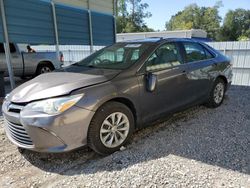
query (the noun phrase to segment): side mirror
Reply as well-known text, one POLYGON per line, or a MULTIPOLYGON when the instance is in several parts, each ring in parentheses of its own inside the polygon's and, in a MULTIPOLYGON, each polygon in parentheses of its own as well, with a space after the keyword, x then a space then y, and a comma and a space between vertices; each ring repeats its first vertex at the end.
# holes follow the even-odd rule
POLYGON ((147 91, 152 92, 156 89, 157 83, 157 75, 153 74, 154 73, 149 72, 146 77, 146 87, 147 91))

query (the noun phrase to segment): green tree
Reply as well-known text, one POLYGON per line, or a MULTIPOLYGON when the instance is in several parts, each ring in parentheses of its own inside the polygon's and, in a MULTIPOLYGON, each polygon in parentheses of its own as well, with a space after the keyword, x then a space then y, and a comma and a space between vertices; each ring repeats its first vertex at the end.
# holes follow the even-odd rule
POLYGON ((117 32, 119 33, 123 32, 124 28, 126 27, 128 14, 127 7, 127 0, 117 0, 117 9, 116 16, 117 28, 117 32))
POLYGON ((119 33, 136 32, 153 31, 152 29, 148 28, 146 24, 145 23, 145 19, 151 17, 151 13, 147 11, 149 5, 146 3, 142 3, 142 0, 118 0, 117 5, 118 6, 117 10, 117 32, 119 33))
POLYGON ((230 10, 226 15, 224 20, 223 25, 220 32, 220 39, 226 41, 245 40, 250 39, 250 10, 241 9, 238 9, 234 10, 230 10))
POLYGON ((201 29, 205 30, 208 34, 208 37, 215 39, 216 39, 220 28, 221 17, 219 15, 219 9, 222 5, 221 1, 218 1, 215 6, 211 7, 200 7, 196 4, 192 4, 186 7, 185 8, 184 10, 179 12, 175 15, 171 17, 170 21, 166 23, 166 29, 169 30, 173 30, 194 29, 201 29))

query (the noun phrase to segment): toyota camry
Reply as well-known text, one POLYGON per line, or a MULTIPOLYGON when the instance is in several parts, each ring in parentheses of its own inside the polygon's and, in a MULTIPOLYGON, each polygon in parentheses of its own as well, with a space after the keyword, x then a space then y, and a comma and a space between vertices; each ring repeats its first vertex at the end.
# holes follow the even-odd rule
POLYGON ((208 45, 191 39, 176 39, 150 38, 148 39, 117 43, 107 47, 74 64, 51 73, 41 75, 27 82, 13 90, 5 99, 2 109, 5 120, 5 129, 9 140, 19 147, 40 152, 66 152, 87 145, 100 154, 105 155, 110 154, 118 150, 128 142, 134 131, 146 127, 156 121, 163 119, 168 115, 185 109, 194 105, 203 104, 211 108, 219 107, 223 102, 224 96, 232 81, 232 66, 229 59, 208 45))

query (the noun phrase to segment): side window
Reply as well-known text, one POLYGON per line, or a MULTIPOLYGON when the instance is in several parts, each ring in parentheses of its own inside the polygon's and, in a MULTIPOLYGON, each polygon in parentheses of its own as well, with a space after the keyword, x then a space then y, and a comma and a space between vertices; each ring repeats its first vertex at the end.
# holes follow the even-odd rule
POLYGON ((0 43, 0 53, 5 53, 4 47, 3 43, 0 43))
POLYGON ((16 51, 15 45, 12 43, 10 43, 10 51, 11 53, 15 53, 16 51))
POLYGON ((176 44, 174 43, 167 43, 158 48, 148 60, 146 64, 147 67, 146 68, 147 71, 162 70, 171 67, 176 66, 182 64, 181 56, 178 48, 176 44))
POLYGON ((189 62, 193 62, 202 60, 207 59, 206 56, 206 54, 203 47, 200 45, 196 43, 193 43, 189 42, 187 43, 183 43, 186 53, 187 61, 189 62))
MULTIPOLYGON (((16 49, 13 43, 10 43, 10 51, 11 53, 15 53, 16 51, 16 49)), ((2 43, 0 43, 0 53, 5 53, 4 46, 4 44, 2 43)))

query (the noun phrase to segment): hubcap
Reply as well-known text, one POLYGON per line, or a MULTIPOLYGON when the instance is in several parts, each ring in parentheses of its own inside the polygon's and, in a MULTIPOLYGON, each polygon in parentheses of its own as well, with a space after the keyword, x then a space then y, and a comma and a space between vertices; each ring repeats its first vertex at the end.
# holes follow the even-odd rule
POLYGON ((223 83, 218 83, 215 88, 214 91, 214 100, 216 104, 222 103, 220 102, 223 100, 224 94, 224 87, 223 83))
POLYGON ((109 115, 103 122, 100 131, 100 137, 101 141, 106 147, 110 148, 114 148, 118 146, 123 143, 126 139, 128 135, 130 127, 130 124, 127 116, 124 114, 120 112, 116 112, 109 115))
POLYGON ((42 67, 41 72, 41 74, 46 73, 52 72, 50 71, 52 70, 48 67, 42 67))

